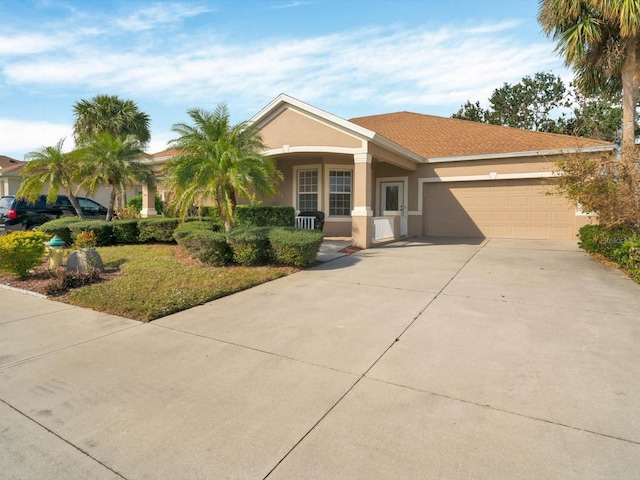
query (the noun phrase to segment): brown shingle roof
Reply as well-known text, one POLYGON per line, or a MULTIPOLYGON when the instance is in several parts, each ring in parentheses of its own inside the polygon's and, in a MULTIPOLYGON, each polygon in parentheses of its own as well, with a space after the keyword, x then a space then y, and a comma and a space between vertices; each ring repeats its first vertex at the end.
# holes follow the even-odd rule
POLYGON ((355 118, 348 121, 373 131, 382 136, 425 158, 448 157, 535 151, 598 146, 606 147, 614 144, 597 140, 511 128, 463 120, 406 112, 399 112, 386 114, 355 118))
POLYGON ((7 173, 11 172, 18 173, 23 169, 26 164, 26 161, 20 161, 0 154, 0 173, 7 173))
POLYGON ((165 150, 149 155, 154 158, 178 156, 180 153, 180 151, 174 148, 170 148, 165 150))

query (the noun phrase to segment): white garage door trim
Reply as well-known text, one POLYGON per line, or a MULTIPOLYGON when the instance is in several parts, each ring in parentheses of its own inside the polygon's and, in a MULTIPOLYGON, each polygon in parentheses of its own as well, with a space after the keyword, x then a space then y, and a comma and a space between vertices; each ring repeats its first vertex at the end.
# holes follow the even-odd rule
POLYGON ((418 179, 418 211, 408 211, 408 215, 422 215, 423 211, 424 187, 425 183, 455 182, 474 181, 516 180, 517 179, 537 179, 554 177, 558 175, 556 172, 550 172, 533 172, 510 174, 501 174, 494 172, 482 175, 455 176, 445 177, 427 177, 418 179))

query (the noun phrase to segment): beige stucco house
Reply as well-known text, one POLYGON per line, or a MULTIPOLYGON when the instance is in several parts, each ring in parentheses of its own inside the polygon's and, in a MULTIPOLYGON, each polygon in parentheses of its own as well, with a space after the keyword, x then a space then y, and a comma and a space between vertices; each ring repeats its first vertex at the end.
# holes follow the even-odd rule
MULTIPOLYGON (((351 236, 354 244, 365 248, 378 241, 423 235, 440 236, 545 239, 575 239, 576 231, 589 220, 566 200, 547 194, 554 172, 554 162, 560 154, 580 152, 594 154, 612 150, 614 145, 607 142, 517 129, 407 112, 390 113, 346 120, 284 94, 277 97, 250 120, 260 131, 267 149, 265 153, 273 159, 284 175, 279 196, 264 203, 294 206, 299 211, 319 210, 325 213, 324 231, 327 236, 351 236)), ((157 168, 176 153, 169 150, 151 156, 157 168)))
POLYGON ((22 178, 21 173, 26 162, 17 160, 0 154, 0 197, 4 196, 15 195, 20 186, 22 178))

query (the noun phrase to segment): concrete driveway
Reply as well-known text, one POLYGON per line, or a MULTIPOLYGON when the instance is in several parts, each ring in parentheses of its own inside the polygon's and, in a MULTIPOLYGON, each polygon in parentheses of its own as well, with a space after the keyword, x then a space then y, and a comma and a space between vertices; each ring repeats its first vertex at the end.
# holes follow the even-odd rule
POLYGON ((149 324, 145 324, 0 289, 0 477, 4 479, 54 478, 59 479, 400 479, 637 479, 640 471, 640 286, 616 271, 592 261, 571 242, 496 240, 466 242, 422 239, 370 249, 149 324))

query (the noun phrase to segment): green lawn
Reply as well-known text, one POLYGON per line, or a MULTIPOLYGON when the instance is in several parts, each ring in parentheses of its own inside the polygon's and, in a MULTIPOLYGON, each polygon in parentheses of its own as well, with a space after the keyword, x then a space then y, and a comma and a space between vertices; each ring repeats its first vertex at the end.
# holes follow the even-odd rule
POLYGON ((176 247, 169 245, 125 245, 97 249, 107 268, 117 267, 123 272, 121 276, 110 281, 92 285, 71 292, 64 297, 64 301, 72 304, 145 322, 171 314, 251 287, 286 275, 294 271, 292 268, 268 266, 260 267, 208 267, 181 262, 175 257, 176 247))

